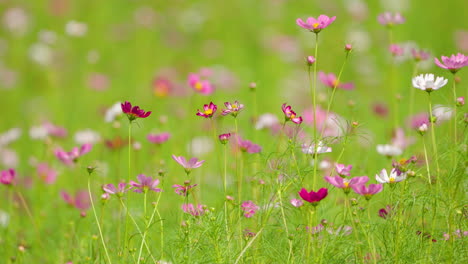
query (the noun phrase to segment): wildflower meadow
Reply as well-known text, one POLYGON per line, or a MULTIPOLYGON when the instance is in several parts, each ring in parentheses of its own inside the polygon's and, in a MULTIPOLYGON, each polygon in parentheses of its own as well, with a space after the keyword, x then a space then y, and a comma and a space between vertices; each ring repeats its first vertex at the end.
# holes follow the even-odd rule
POLYGON ((0 125, 0 264, 166 263, 468 263, 468 115, 465 104, 468 89, 468 2, 464 0, 435 1, 431 0, 296 0, 225 1, 205 0, 182 1, 118 0, 111 1, 71 0, 0 0, 0 100, 3 110, 0 125))

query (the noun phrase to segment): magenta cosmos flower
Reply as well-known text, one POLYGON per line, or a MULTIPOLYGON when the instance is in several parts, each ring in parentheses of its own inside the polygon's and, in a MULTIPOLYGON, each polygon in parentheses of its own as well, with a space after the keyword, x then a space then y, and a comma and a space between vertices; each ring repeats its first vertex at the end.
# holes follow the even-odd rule
POLYGON ((402 24, 405 22, 405 18, 399 13, 392 14, 391 12, 385 12, 383 13, 378 15, 377 19, 380 24, 386 26, 390 27, 397 24, 402 24))
POLYGON ((323 29, 329 26, 336 18, 336 16, 331 17, 331 18, 325 15, 318 15, 320 16, 316 19, 313 17, 308 17, 305 23, 300 17, 296 21, 297 25, 298 25, 303 28, 315 33, 318 33, 323 29))
POLYGON ((459 53, 455 55, 451 55, 450 57, 442 56, 441 57, 441 63, 438 58, 434 58, 435 63, 438 67, 449 70, 453 73, 455 73, 462 68, 466 66, 468 66, 468 56, 464 56, 466 55, 459 53))
POLYGON ((164 133, 154 134, 148 134, 147 138, 149 142, 160 145, 161 144, 169 140, 171 136, 172 135, 168 132, 162 132, 164 133))
POLYGON ((321 82, 326 86, 332 88, 340 88, 344 90, 352 90, 355 88, 354 84, 350 82, 346 83, 340 83, 335 74, 331 73, 327 74, 323 72, 319 71, 318 76, 321 82))
POLYGON ((335 170, 339 175, 343 177, 348 176, 348 177, 350 176, 350 172, 353 166, 351 165, 347 165, 347 166, 343 164, 335 164, 335 170))
POLYGON ((214 89, 213 85, 208 81, 206 80, 201 80, 200 76, 196 74, 190 73, 188 79, 188 84, 197 92, 204 95, 209 95, 213 93, 214 89))
POLYGON ((156 187, 159 183, 159 179, 152 179, 152 178, 148 176, 148 177, 143 174, 141 174, 137 176, 138 182, 130 181, 130 185, 134 187, 132 191, 140 193, 145 193, 149 191, 150 190, 156 192, 161 192, 162 190, 156 187))
POLYGON ((318 203, 328 195, 328 189, 326 188, 322 188, 316 192, 315 193, 312 189, 309 193, 305 188, 302 188, 298 193, 302 199, 310 203, 314 206, 318 205, 318 203))
POLYGON ((127 187, 127 183, 123 182, 121 182, 115 188, 114 184, 107 184, 103 186, 102 187, 103 191, 104 191, 109 194, 112 195, 114 194, 120 197, 130 189, 130 187, 127 187))
POLYGON ((218 137, 221 143, 223 144, 227 144, 227 143, 229 140, 231 136, 231 133, 228 133, 224 134, 220 134, 218 137))
POLYGON ((355 177, 349 180, 341 177, 339 176, 332 176, 334 177, 328 176, 324 176, 325 180, 329 183, 338 188, 343 189, 343 191, 347 194, 349 193, 353 185, 358 185, 367 183, 369 179, 367 176, 357 177, 355 177))
POLYGON ((253 216, 259 208, 256 204, 251 201, 245 201, 241 204, 241 208, 244 212, 244 216, 247 218, 249 218, 253 216))
POLYGON ((132 104, 130 102, 126 101, 125 103, 121 103, 121 108, 123 113, 126 114, 130 122, 138 118, 145 118, 149 116, 152 112, 150 111, 146 112, 138 106, 133 106, 132 108, 132 104))
POLYGON ((83 144, 80 148, 76 147, 73 148, 70 152, 66 152, 61 149, 60 148, 55 150, 55 156, 66 165, 70 166, 77 162, 78 158, 91 151, 92 147, 92 145, 88 143, 87 144, 83 144))
POLYGON ((207 118, 211 118, 213 116, 217 109, 217 106, 212 102, 211 101, 209 105, 205 104, 203 107, 203 111, 197 110, 198 112, 196 114, 197 116, 201 116, 207 118))
POLYGON ((293 108, 285 103, 282 106, 282 110, 285 116, 285 122, 290 121, 291 121, 296 124, 301 124, 303 120, 301 116, 298 117, 296 113, 291 109, 293 108))
POLYGON ((239 103, 240 102, 236 101, 235 102, 231 104, 230 102, 225 102, 224 104, 226 107, 226 109, 222 111, 222 115, 225 116, 229 114, 230 114, 235 117, 237 117, 237 115, 244 107, 244 105, 239 103))
POLYGON ((205 214, 208 210, 206 209, 206 205, 202 205, 186 204, 182 204, 182 210, 186 213, 190 214, 193 216, 200 216, 205 214))
POLYGON ((242 152, 246 152, 252 154, 261 152, 262 149, 260 145, 255 144, 252 142, 251 141, 242 139, 239 137, 237 141, 237 145, 242 152))
POLYGON ((200 161, 196 158, 194 157, 187 161, 187 159, 186 158, 182 156, 178 156, 172 155, 172 158, 185 169, 186 173, 188 174, 190 173, 192 169, 200 167, 205 162, 204 160, 200 160, 200 161))
POLYGON ((176 184, 171 187, 176 189, 174 191, 179 195, 183 196, 187 196, 189 193, 190 189, 191 189, 197 186, 197 184, 191 185, 190 186, 190 181, 186 181, 185 183, 184 181, 184 185, 178 185, 176 184))
POLYGON ((5 170, 0 172, 0 183, 1 183, 5 185, 9 185, 13 184, 13 182, 16 176, 16 172, 14 169, 10 168, 11 169, 5 170))
POLYGON ((363 196, 368 200, 372 198, 372 196, 382 191, 383 187, 383 185, 381 184, 370 184, 367 188, 365 184, 361 184, 359 185, 355 184, 351 186, 354 191, 358 194, 362 195, 363 196))

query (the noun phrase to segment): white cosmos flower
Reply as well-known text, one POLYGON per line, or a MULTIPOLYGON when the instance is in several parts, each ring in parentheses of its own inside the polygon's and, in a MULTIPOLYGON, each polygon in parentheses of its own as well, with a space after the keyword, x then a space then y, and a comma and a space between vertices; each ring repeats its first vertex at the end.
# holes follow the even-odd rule
POLYGON ((90 129, 84 129, 86 130, 82 130, 75 133, 74 138, 75 142, 79 144, 85 144, 87 143, 94 144, 100 141, 102 139, 101 138, 100 134, 90 129))
POLYGON ((105 113, 105 122, 110 123, 114 121, 118 116, 122 114, 121 103, 119 102, 117 102, 109 108, 107 110, 105 113))
POLYGON ((439 77, 435 78, 434 74, 422 74, 418 76, 417 76, 412 79, 412 83, 415 88, 430 92, 434 90, 438 90, 439 89, 447 84, 448 80, 442 77, 439 77))
POLYGON ((436 124, 440 124, 441 122, 450 120, 453 116, 454 112, 452 108, 447 106, 439 105, 435 105, 432 112, 433 116, 437 117, 436 118, 436 124))
POLYGON ((384 145, 377 145, 377 152, 382 155, 390 157, 392 156, 396 156, 401 155, 403 151, 398 147, 393 145, 389 145, 388 144, 384 145))
POLYGON ((376 175, 376 180, 380 183, 393 183, 402 181, 406 179, 406 173, 400 172, 393 168, 390 173, 390 177, 388 174, 386 170, 387 169, 382 169, 380 173, 381 174, 376 175))
POLYGON ((332 148, 324 145, 325 144, 321 141, 319 141, 317 145, 317 146, 314 144, 309 145, 305 144, 302 145, 302 152, 306 154, 313 154, 317 153, 318 154, 332 152, 332 148))

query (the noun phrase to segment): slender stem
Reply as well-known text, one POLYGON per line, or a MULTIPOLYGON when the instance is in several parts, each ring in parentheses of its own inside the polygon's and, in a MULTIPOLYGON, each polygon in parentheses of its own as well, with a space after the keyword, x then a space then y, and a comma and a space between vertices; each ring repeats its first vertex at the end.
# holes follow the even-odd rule
MULTIPOLYGON (((315 59, 314 66, 314 78, 313 87, 312 85, 310 73, 310 67, 308 68, 309 70, 309 80, 311 83, 313 107, 313 111, 314 119, 313 117, 314 125, 314 144, 313 142, 315 150, 318 144, 317 131, 317 123, 316 102, 316 89, 317 79, 318 49, 318 32, 314 35, 316 36, 315 49, 314 55, 315 59)), ((315 189, 316 183, 316 177, 318 164, 317 159, 317 151, 315 151, 314 156, 314 162, 313 183, 313 189, 315 189)))
POLYGON ((435 159, 436 163, 436 174, 437 182, 440 183, 439 174, 440 176, 439 160, 438 156, 436 140, 434 126, 435 128, 435 119, 432 112, 432 105, 431 100, 430 93, 428 93, 429 109, 429 113, 431 125, 431 133, 433 149, 435 159))
MULTIPOLYGON (((130 182, 131 168, 131 131, 132 121, 129 121, 128 134, 128 169, 127 182, 130 182)), ((128 241, 130 241, 126 238, 128 237, 128 224, 129 212, 127 209, 126 212, 125 224, 124 243, 124 257, 127 253, 128 245, 128 241)), ((130 194, 127 198, 126 202, 127 206, 125 206, 125 208, 129 206, 130 200, 130 194)))
MULTIPOLYGON (((453 98, 455 106, 454 109, 454 140, 456 144, 457 142, 458 135, 457 132, 457 101, 456 88, 456 84, 455 79, 456 75, 454 72, 453 77, 452 85, 454 100, 453 98)), ((455 161, 456 159, 454 156, 453 160, 455 161)), ((454 151, 455 155, 456 155, 456 150, 455 153, 454 151)))
POLYGON ((423 136, 423 144, 425 160, 426 164, 427 172, 428 182, 431 187, 431 185, 432 183, 430 175, 430 168, 428 158, 427 150, 425 140, 423 136))
POLYGON ((289 246, 288 261, 289 262, 291 258, 292 254, 292 242, 293 241, 289 240, 289 230, 287 224, 286 218, 283 206, 282 197, 282 188, 281 183, 279 183, 278 194, 280 205, 281 214, 283 222, 286 232, 286 234, 289 246))
POLYGON ((98 217, 97 216, 93 200, 91 190, 90 180, 91 172, 88 177, 88 189, 89 197, 91 204, 93 212, 96 222, 99 232, 102 244, 109 264, 113 263, 112 262, 108 253, 108 252, 101 228, 98 217))
MULTIPOLYGON (((161 195, 159 195, 158 199, 154 207, 155 207, 152 214, 150 219, 148 223, 147 221, 146 206, 146 199, 147 191, 145 191, 145 198, 144 196, 145 207, 144 205, 145 211, 144 216, 145 218, 146 226, 145 230, 143 234, 142 241, 140 245, 139 253, 138 255, 137 264, 139 264, 141 260, 141 257, 143 246, 144 245, 147 233, 153 221, 159 202, 161 195)), ((153 260, 154 261, 155 261, 154 257, 153 260)))
MULTIPOLYGON (((224 168, 223 177, 224 197, 224 211, 225 221, 226 237, 228 244, 228 252, 230 249, 230 245, 229 226, 229 222, 228 218, 229 218, 227 207, 227 160, 227 146, 228 145, 224 144, 224 168)), ((230 256, 230 254, 227 255, 230 256)))

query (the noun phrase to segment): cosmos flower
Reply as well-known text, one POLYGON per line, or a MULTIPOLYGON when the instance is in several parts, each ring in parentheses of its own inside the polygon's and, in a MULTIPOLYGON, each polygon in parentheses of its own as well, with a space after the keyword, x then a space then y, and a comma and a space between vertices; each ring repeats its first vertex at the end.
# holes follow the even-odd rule
POLYGON ((201 116, 207 118, 212 118, 217 109, 217 105, 213 104, 211 101, 209 105, 205 104, 203 107, 203 111, 197 110, 198 111, 196 114, 197 116, 201 116))
POLYGON ((183 196, 187 196, 189 194, 189 190, 197 186, 197 184, 191 185, 190 186, 190 181, 186 181, 185 183, 184 181, 184 185, 178 185, 176 184, 171 187, 176 189, 174 191, 179 195, 183 196))
POLYGON ((300 116, 298 117, 294 111, 291 109, 293 108, 285 103, 282 106, 282 110, 285 116, 285 122, 290 121, 291 121, 296 124, 301 124, 303 120, 300 116))
POLYGON ((121 103, 122 102, 118 102, 116 103, 107 109, 104 115, 105 117, 105 122, 110 123, 116 120, 116 118, 122 114, 121 103))
POLYGON ((14 180, 16 176, 16 172, 14 169, 10 168, 11 169, 5 170, 0 172, 0 183, 6 185, 12 185, 14 180))
POLYGON ((239 103, 240 102, 236 101, 232 104, 228 102, 225 102, 224 105, 225 105, 227 109, 225 109, 222 111, 222 115, 225 116, 229 114, 230 114, 235 117, 236 117, 239 112, 244 108, 244 105, 239 103))
POLYGON ((335 170, 339 175, 343 177, 346 176, 350 177, 350 172, 353 166, 351 165, 347 165, 347 166, 343 164, 335 164, 335 170))
POLYGON ((383 185, 381 184, 370 184, 367 188, 365 184, 361 184, 361 185, 356 184, 351 186, 354 191, 358 194, 359 194, 363 196, 368 200, 372 198, 372 196, 382 191, 383 187, 383 185))
POLYGON ((442 77, 439 77, 435 78, 434 74, 422 74, 418 76, 417 76, 412 79, 412 83, 415 88, 428 92, 432 92, 433 90, 437 90, 446 85, 448 81, 448 80, 442 77))
POLYGON ((306 59, 307 66, 308 65, 310 66, 314 64, 316 60, 314 56, 308 56, 306 59))
POLYGON ((455 55, 451 55, 450 57, 445 56, 441 56, 441 61, 443 62, 440 62, 438 58, 434 58, 434 61, 437 66, 441 68, 446 69, 452 72, 453 73, 455 73, 462 68, 466 66, 468 66, 468 56, 464 56, 466 55, 459 53, 455 55))
POLYGON ((103 191, 111 195, 115 194, 118 196, 123 196, 123 194, 127 192, 132 187, 127 187, 127 183, 123 182, 121 182, 115 188, 114 184, 107 184, 102 186, 103 191))
POLYGON ((394 168, 393 168, 390 173, 390 177, 388 174, 386 170, 387 169, 382 169, 380 173, 381 174, 376 175, 376 180, 380 183, 394 183, 402 181, 406 179, 406 173, 404 173, 394 168))
POLYGON ((78 158, 91 151, 93 145, 89 144, 83 144, 80 148, 76 147, 73 148, 70 152, 66 152, 59 148, 55 150, 55 156, 66 165, 70 166, 71 165, 72 165, 78 161, 78 158))
POLYGON ((242 152, 246 152, 252 154, 261 152, 262 148, 258 144, 254 144, 254 143, 248 140, 242 139, 239 137, 238 136, 237 145, 242 152))
POLYGON ((369 179, 367 176, 355 177, 351 179, 346 179, 339 176, 324 176, 325 180, 329 183, 338 188, 343 189, 343 191, 347 194, 348 194, 353 185, 358 185, 367 183, 369 179))
POLYGON ((152 143, 160 145, 161 144, 169 140, 171 136, 172 135, 168 132, 162 132, 164 133, 154 134, 148 134, 147 136, 147 140, 152 143))
POLYGON ((193 216, 201 216, 205 214, 208 210, 207 210, 205 205, 184 204, 183 204, 182 205, 182 210, 186 213, 190 214, 193 216))
POLYGON ((412 56, 415 61, 423 61, 429 59, 430 55, 431 54, 422 50, 418 50, 413 48, 411 51, 412 56))
POLYGON ((303 200, 297 199, 291 199, 290 202, 294 207, 299 207, 303 206, 304 202, 303 204, 303 200))
POLYGON ((127 116, 130 122, 138 118, 145 118, 149 116, 152 112, 150 111, 146 112, 138 106, 133 106, 133 108, 131 102, 125 101, 125 103, 122 103, 121 106, 122 112, 127 115, 127 116))
POLYGON ((402 24, 405 22, 405 18, 399 13, 392 14, 391 12, 385 12, 383 13, 378 15, 377 19, 380 24, 386 26, 390 27, 397 24, 402 24))
POLYGON ((318 74, 318 76, 321 82, 328 87, 333 88, 340 88, 344 90, 352 90, 355 88, 354 84, 350 82, 346 83, 343 83, 339 82, 339 81, 335 75, 336 74, 331 73, 327 74, 321 71, 318 74))
POLYGON ((336 16, 331 17, 331 18, 325 15, 318 15, 320 16, 316 19, 313 17, 308 17, 305 23, 300 17, 296 21, 297 25, 298 25, 303 28, 315 33, 318 33, 323 29, 327 27, 333 22, 335 21, 336 17, 336 16))
POLYGON ((218 136, 219 140, 222 144, 226 144, 229 140, 231 136, 231 133, 227 133, 225 134, 221 134, 218 136))
POLYGON ((213 93, 214 92, 214 88, 212 84, 209 81, 205 80, 201 80, 200 76, 196 74, 190 73, 188 79, 188 84, 197 92, 204 95, 209 95, 213 93))
POLYGON ((57 178, 57 171, 56 171, 46 163, 39 163, 36 168, 37 173, 40 179, 44 181, 47 184, 54 184, 57 178))
POLYGON ((404 50, 400 45, 396 44, 391 44, 389 47, 389 49, 390 53, 394 56, 402 56, 404 54, 404 50))
POLYGON ((325 144, 321 141, 319 141, 316 147, 315 143, 314 145, 313 143, 309 145, 305 144, 302 145, 302 152, 305 154, 315 154, 315 153, 319 154, 332 152, 332 148, 324 145, 325 144))
POLYGON ((80 190, 76 192, 74 197, 69 194, 69 193, 65 191, 61 191, 60 194, 62 198, 66 203, 75 208, 84 211, 88 209, 90 205, 90 200, 89 196, 88 191, 84 190, 80 190))
POLYGON ((398 156, 402 154, 403 152, 403 150, 396 146, 387 144, 385 145, 377 145, 377 152, 382 155, 389 157, 398 156))
POLYGON ((130 181, 130 185, 134 187, 132 191, 140 193, 145 193, 149 191, 150 190, 156 192, 161 192, 162 190, 156 187, 159 183, 159 179, 152 179, 152 178, 148 176, 148 177, 143 174, 140 174, 137 176, 138 182, 130 181))
POLYGON ((244 216, 247 218, 249 218, 253 216, 259 208, 256 204, 249 200, 250 201, 245 201, 241 204, 241 208, 244 212, 244 216))
POLYGON ((298 193, 303 200, 308 202, 315 206, 328 195, 328 189, 326 188, 322 188, 316 192, 315 193, 312 189, 309 193, 305 188, 302 188, 298 193))
POLYGON ((198 158, 191 158, 188 162, 185 157, 172 155, 172 158, 185 169, 186 173, 188 174, 190 173, 192 169, 200 167, 205 162, 204 160, 200 160, 199 162, 198 158))

